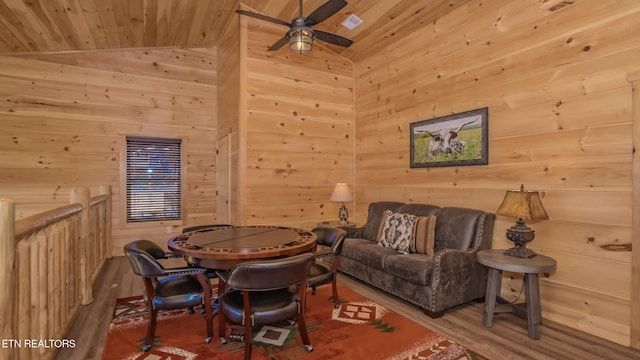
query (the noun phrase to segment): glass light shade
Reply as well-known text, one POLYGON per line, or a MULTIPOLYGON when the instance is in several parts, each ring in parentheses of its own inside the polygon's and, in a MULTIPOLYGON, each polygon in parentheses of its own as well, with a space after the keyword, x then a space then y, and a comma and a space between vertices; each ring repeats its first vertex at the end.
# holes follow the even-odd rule
POLYGON ((353 200, 353 196, 351 191, 349 187, 346 183, 337 183, 334 188, 330 198, 331 201, 338 202, 342 202, 351 201, 353 200))
POLYGON ((308 52, 312 50, 313 42, 315 38, 315 34, 310 28, 306 27, 294 27, 287 33, 287 37, 289 41, 289 46, 291 51, 300 53, 304 53, 308 52))

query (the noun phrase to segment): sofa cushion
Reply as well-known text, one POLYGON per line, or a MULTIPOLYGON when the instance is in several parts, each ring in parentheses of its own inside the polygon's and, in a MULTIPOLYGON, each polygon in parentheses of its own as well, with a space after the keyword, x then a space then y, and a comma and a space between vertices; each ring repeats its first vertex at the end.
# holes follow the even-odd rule
POLYGON ((434 251, 445 249, 450 249, 467 250, 473 242, 478 221, 485 212, 479 210, 453 207, 443 207, 438 211, 437 216, 438 220, 436 225, 435 234, 435 242, 434 251))
POLYGON ((380 246, 387 247, 402 253, 408 253, 412 241, 416 216, 408 214, 396 213, 388 210, 383 213, 380 225, 380 229, 377 237, 377 241, 380 246))
POLYGON ((397 253, 394 255, 386 256, 384 262, 384 271, 387 273, 404 280, 412 283, 426 286, 430 285, 434 257, 422 254, 401 254, 397 253))
POLYGON ((377 244, 367 240, 362 239, 346 238, 344 241, 341 257, 352 259, 367 266, 369 266, 380 270, 384 270, 384 261, 387 256, 399 254, 396 251, 389 248, 385 248, 377 245, 377 244))
POLYGON ((409 251, 411 253, 417 253, 429 255, 433 255, 434 253, 435 232, 436 220, 437 220, 436 216, 419 216, 415 221, 414 230, 409 251))
POLYGON ((369 205, 368 210, 367 220, 364 226, 362 237, 371 241, 375 241, 378 233, 381 219, 384 211, 389 210, 394 211, 398 208, 404 204, 400 202, 382 201, 384 202, 374 202, 369 205))
POLYGON ((441 208, 435 205, 415 203, 405 204, 399 207, 393 211, 401 213, 406 213, 419 216, 428 216, 435 215, 438 211, 441 208))

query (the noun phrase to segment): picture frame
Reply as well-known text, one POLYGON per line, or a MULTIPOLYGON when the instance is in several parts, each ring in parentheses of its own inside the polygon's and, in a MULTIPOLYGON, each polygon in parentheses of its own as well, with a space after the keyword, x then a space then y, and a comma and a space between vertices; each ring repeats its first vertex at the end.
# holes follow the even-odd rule
POLYGON ((476 165, 488 165, 488 107, 477 109, 431 119, 410 123, 410 168, 416 168, 476 165))

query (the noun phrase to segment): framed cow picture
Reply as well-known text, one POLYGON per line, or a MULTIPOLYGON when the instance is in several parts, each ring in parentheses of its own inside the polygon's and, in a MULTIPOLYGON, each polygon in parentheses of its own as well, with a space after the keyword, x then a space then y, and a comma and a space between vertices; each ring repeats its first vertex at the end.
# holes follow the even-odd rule
POLYGON ((411 168, 475 165, 488 165, 488 107, 473 110, 422 121, 415 122, 410 124, 410 164, 411 168))

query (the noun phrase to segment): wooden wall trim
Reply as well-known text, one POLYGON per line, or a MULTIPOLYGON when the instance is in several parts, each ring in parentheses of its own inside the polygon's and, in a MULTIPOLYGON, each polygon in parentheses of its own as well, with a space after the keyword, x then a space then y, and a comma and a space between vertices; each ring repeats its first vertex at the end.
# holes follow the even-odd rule
POLYGON ((239 108, 238 115, 238 173, 238 195, 238 218, 241 222, 237 225, 246 225, 247 221, 246 214, 247 182, 246 178, 247 174, 246 168, 247 164, 247 103, 247 77, 248 39, 248 19, 244 16, 239 16, 239 39, 240 43, 239 50, 239 99, 238 104, 239 108))
POLYGON ((640 147, 640 71, 629 73, 628 78, 632 85, 632 133, 633 149, 632 172, 632 234, 631 295, 630 324, 630 347, 640 349, 640 285, 640 244, 640 156, 637 151, 640 147))
POLYGON ((356 222, 357 226, 365 223, 366 219, 359 219, 356 215, 360 213, 358 207, 358 172, 357 159, 356 155, 358 150, 356 140, 358 136, 356 122, 357 115, 356 113, 357 109, 356 105, 357 101, 356 92, 357 94, 357 74, 356 65, 352 60, 348 60, 352 65, 353 89, 353 94, 352 98, 353 104, 353 113, 352 139, 354 139, 352 149, 354 156, 353 155, 351 165, 353 170, 351 190, 354 198, 352 202, 352 209, 350 215, 353 218, 348 221, 352 222, 356 222))

